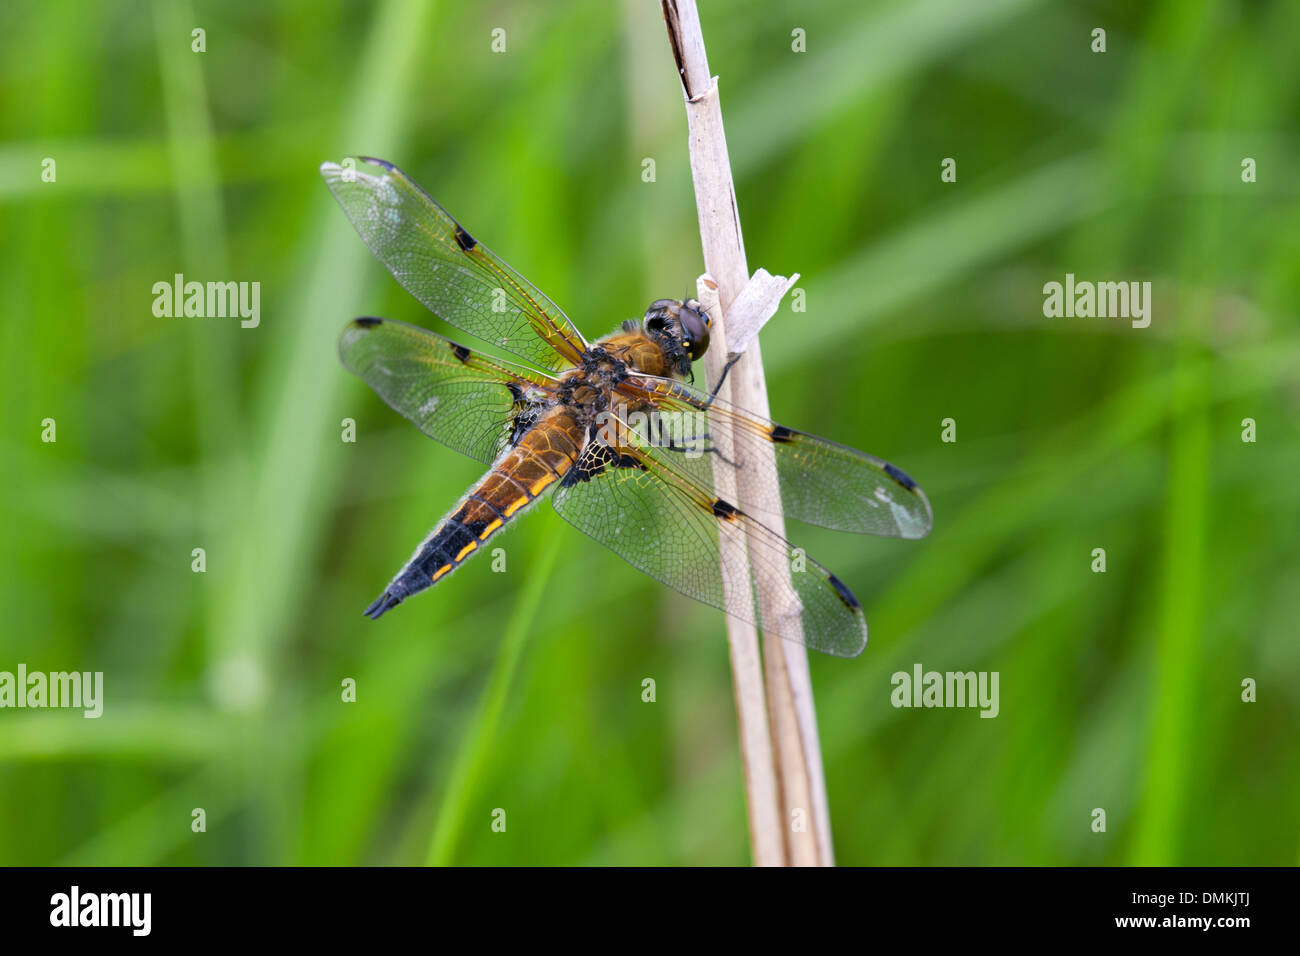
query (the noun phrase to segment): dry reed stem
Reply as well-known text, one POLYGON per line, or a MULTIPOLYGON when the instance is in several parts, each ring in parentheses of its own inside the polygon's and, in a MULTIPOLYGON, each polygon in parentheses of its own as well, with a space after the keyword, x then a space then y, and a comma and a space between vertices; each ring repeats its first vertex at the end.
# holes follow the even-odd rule
MULTIPOLYGON (((833 865, 829 817, 806 650, 768 627, 763 634, 764 682, 753 670, 757 653, 752 626, 728 616, 743 761, 746 771, 754 860, 757 865, 833 865), (760 689, 767 698, 768 733, 759 733, 752 704, 760 689), (775 796, 767 785, 775 777, 775 796), (776 747, 764 747, 770 736, 776 747)), ((716 284, 720 308, 706 362, 710 381, 715 383, 725 356, 725 312, 749 280, 715 77, 710 74, 695 0, 661 0, 670 42, 686 99, 690 158, 705 267, 716 284)), ((755 338, 732 371, 720 395, 764 417, 770 417, 759 343, 755 338)), ((784 582, 757 575, 756 584, 763 621, 789 620, 789 614, 772 604, 776 595, 792 594, 786 567, 784 582)), ((748 489, 764 485, 755 476, 766 475, 769 488, 774 483, 776 462, 771 454, 767 461, 749 460, 737 473, 720 478, 724 482, 735 480, 742 505, 748 489)), ((784 536, 784 521, 779 515, 765 523, 784 536)), ((715 440, 730 447, 726 436, 714 430, 715 440)), ((787 637, 799 637, 798 631, 787 630, 787 637)), ((715 482, 725 473, 715 469, 715 482)))

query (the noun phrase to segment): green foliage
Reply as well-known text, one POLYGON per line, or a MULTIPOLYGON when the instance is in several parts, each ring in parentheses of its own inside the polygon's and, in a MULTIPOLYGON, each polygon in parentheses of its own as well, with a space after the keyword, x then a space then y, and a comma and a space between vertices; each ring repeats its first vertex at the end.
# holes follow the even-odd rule
MULTIPOLYGON (((338 365, 335 340, 348 318, 377 313, 449 331, 402 292, 356 237, 315 172, 319 162, 358 152, 394 160, 595 336, 662 296, 685 294, 701 267, 680 94, 656 4, 238 2, 46 4, 19 0, 0 13, 0 336, 4 354, 0 669, 103 671, 104 717, 54 710, 0 710, 0 864, 745 863, 749 852, 722 616, 659 587, 539 506, 504 537, 505 573, 484 556, 373 625, 360 614, 479 469, 419 435, 338 365), (174 276, 261 282, 261 323, 154 316, 152 286, 174 276), (356 419, 358 442, 340 441, 343 418, 356 419), (40 441, 44 418, 57 420, 57 443, 40 441), (207 832, 191 832, 193 808, 206 809, 207 832)), ((1296 440, 1300 262, 1296 3, 915 1, 840 3, 706 4, 704 27, 721 90, 750 266, 803 274, 807 312, 782 311, 763 334, 772 406, 778 419, 898 461, 931 495, 936 530, 922 543, 858 538, 791 526, 792 537, 853 587, 867 611, 872 641, 860 660, 812 660, 838 859, 845 864, 1294 864, 1300 827, 1299 450, 1296 440), (1082 279, 1152 281, 1153 323, 1043 317, 1042 285, 1070 272, 1082 279), (999 672, 1001 713, 891 707, 891 674, 925 670, 999 672), (1258 161, 1258 182, 1241 182, 1242 157, 1258 161), (942 158, 957 159, 957 182, 940 182, 942 158), (1107 53, 1089 50, 1095 26, 1107 28, 1107 53), (957 419, 957 443, 939 441, 946 417, 957 419), (1241 702, 1243 678, 1258 682, 1258 702, 1241 702), (1258 442, 1241 441, 1243 418, 1257 421, 1258 442), (793 28, 806 30, 807 53, 791 52, 793 28), (1093 808, 1106 809, 1107 833, 1091 831, 1093 808)))

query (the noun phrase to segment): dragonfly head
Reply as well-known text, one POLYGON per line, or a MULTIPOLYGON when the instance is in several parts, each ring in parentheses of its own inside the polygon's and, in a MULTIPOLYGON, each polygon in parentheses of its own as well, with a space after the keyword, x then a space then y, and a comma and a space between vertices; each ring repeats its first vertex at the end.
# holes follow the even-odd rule
POLYGON ((670 358, 679 358, 687 366, 681 370, 683 375, 689 371, 689 363, 698 360, 708 349, 711 319, 703 310, 697 300, 688 298, 684 301, 680 300, 663 299, 653 302, 646 311, 642 327, 650 337, 663 345, 670 358))

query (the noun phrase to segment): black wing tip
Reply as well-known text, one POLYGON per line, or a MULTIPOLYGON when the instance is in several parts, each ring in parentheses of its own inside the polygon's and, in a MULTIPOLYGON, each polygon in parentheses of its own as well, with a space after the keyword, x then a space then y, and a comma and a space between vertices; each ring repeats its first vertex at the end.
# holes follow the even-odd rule
POLYGON ((364 162, 375 165, 390 171, 402 172, 394 163, 379 158, 368 156, 360 155, 356 157, 364 162))
POLYGON ((712 512, 714 516, 726 520, 732 520, 742 513, 738 508, 721 498, 716 498, 712 503, 712 512))
POLYGON ((362 613, 372 620, 376 620, 386 612, 402 602, 405 597, 390 590, 387 590, 362 613))
POLYGON ((470 252, 476 247, 477 241, 458 223, 456 222, 454 236, 459 247, 465 252, 470 252))
POLYGON ((908 474, 891 463, 886 462, 884 465, 884 471, 900 485, 909 491, 915 491, 918 487, 917 482, 908 475, 908 474))
POLYGON ((848 587, 836 576, 833 573, 827 572, 827 577, 829 582, 843 603, 852 609, 857 610, 861 608, 860 602, 848 587))
POLYGON ((360 328, 366 329, 373 328, 383 323, 383 319, 376 317, 365 316, 356 318, 352 321, 351 325, 360 328))

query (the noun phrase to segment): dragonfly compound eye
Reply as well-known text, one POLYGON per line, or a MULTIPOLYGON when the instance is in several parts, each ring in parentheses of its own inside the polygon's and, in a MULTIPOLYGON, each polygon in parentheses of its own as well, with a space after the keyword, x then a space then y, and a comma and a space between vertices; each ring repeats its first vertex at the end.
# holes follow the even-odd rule
POLYGON ((691 361, 696 361, 707 351, 709 343, 709 328, 711 324, 699 308, 699 304, 693 300, 689 300, 680 307, 679 318, 683 332, 683 343, 687 348, 691 361))

